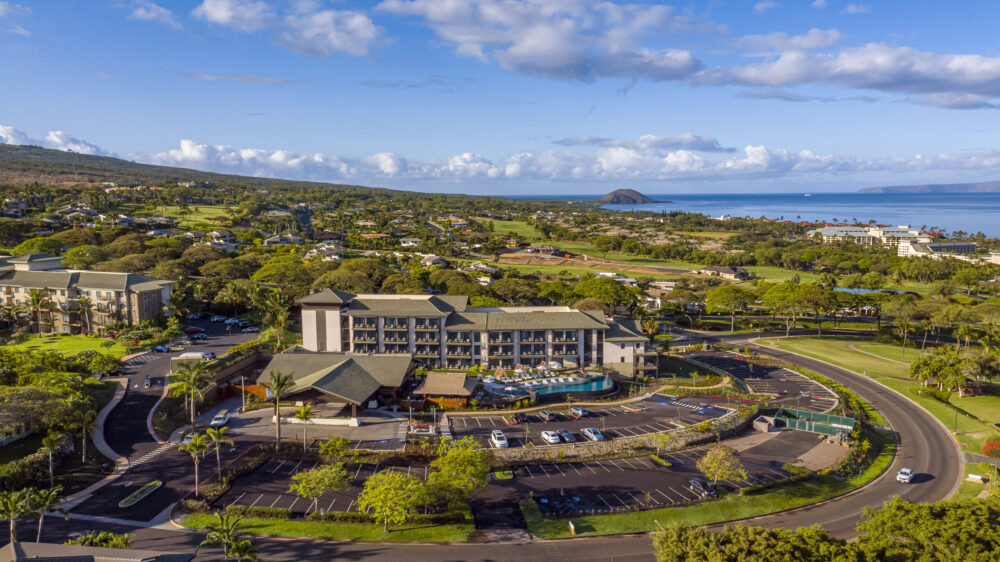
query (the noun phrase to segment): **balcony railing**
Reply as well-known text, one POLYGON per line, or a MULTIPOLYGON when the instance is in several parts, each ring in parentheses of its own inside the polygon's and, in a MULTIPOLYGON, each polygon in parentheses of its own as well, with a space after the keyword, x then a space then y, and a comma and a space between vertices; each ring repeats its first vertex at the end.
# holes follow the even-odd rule
POLYGON ((383 342, 390 343, 408 343, 408 338, 404 337, 385 337, 383 342))
POLYGON ((513 356, 513 348, 501 348, 499 349, 491 349, 489 355, 492 357, 509 357, 513 356))
POLYGON ((471 339, 469 338, 454 338, 450 337, 447 339, 447 343, 451 344, 452 343, 471 343, 471 339))
POLYGON ((376 336, 363 336, 355 335, 354 340, 356 342, 362 342, 369 343, 378 341, 376 336))
POLYGON ((384 330, 400 331, 404 330, 408 331, 409 329, 408 325, 404 324, 397 324, 393 323, 393 324, 386 323, 383 327, 384 330))
POLYGON ((440 326, 436 323, 419 323, 419 322, 415 324, 415 329, 420 330, 439 330, 440 326))
POLYGON ((361 328, 365 328, 372 329, 376 328, 376 322, 373 320, 367 321, 369 320, 355 320, 352 325, 356 329, 361 328))
POLYGON ((488 342, 490 344, 506 344, 513 343, 513 340, 510 338, 500 338, 496 339, 489 339, 488 342))

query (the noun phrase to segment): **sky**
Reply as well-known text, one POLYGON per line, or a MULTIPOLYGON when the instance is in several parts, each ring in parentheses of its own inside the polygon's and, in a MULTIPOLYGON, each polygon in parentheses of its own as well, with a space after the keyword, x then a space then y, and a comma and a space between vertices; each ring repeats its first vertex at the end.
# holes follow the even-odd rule
POLYGON ((654 194, 853 191, 868 186, 1000 180, 1000 51, 994 38, 1000 6, 994 2, 787 0, 676 3, 561 0, 21 0, 0 2, 0 142, 41 146, 215 172, 481 195, 600 194, 623 187, 654 194))

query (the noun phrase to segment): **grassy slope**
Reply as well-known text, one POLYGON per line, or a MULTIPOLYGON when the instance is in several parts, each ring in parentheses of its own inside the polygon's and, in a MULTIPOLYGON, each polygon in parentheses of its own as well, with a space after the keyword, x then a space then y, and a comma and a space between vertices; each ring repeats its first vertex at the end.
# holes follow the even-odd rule
MULTIPOLYGON (((474 530, 472 524, 426 525, 408 525, 392 528, 389 533, 384 533, 380 525, 357 523, 336 523, 249 518, 243 519, 244 531, 257 535, 300 537, 340 540, 362 540, 388 542, 433 541, 457 542, 466 541, 470 533, 474 530)), ((181 523, 187 528, 204 529, 219 520, 213 515, 207 514, 196 514, 185 517, 181 523)))
POLYGON ((855 343, 855 348, 894 361, 900 361, 909 363, 919 357, 921 353, 919 349, 909 348, 903 348, 899 346, 873 342, 855 343))
POLYGON ((165 216, 177 218, 180 225, 193 228, 214 228, 218 227, 218 223, 209 219, 219 216, 224 216, 228 215, 223 206, 203 205, 192 205, 189 209, 189 213, 185 215, 181 213, 180 207, 174 206, 166 206, 165 216))
MULTIPOLYGON (((945 424, 951 430, 956 425, 956 410, 928 396, 922 396, 911 393, 910 389, 918 388, 920 384, 909 379, 907 366, 857 352, 849 348, 848 344, 865 341, 854 338, 841 338, 825 337, 821 339, 809 338, 776 339, 765 342, 786 350, 796 352, 825 361, 847 369, 867 375, 912 399, 945 424)), ((994 396, 985 396, 960 398, 953 394, 951 403, 981 418, 984 422, 960 414, 957 418, 958 440, 963 446, 963 450, 978 454, 987 437, 997 432, 990 424, 1000 422, 1000 409, 994 396)))
MULTIPOLYGON (((953 501, 960 501, 975 498, 987 485, 980 483, 963 479, 959 487, 950 499, 953 501)), ((983 475, 983 471, 980 468, 978 463, 965 463, 964 475, 973 474, 978 474, 983 475)))
POLYGON ((502 235, 516 234, 521 236, 528 241, 541 241, 542 238, 534 227, 523 221, 511 221, 493 220, 494 234, 504 234, 502 235))
POLYGON ((106 348, 103 344, 110 340, 99 338, 76 336, 44 335, 40 338, 34 335, 17 345, 16 348, 37 351, 45 351, 52 350, 59 351, 65 354, 74 354, 82 351, 93 350, 101 352, 109 352, 118 357, 123 356, 126 348, 116 341, 110 349, 106 348))

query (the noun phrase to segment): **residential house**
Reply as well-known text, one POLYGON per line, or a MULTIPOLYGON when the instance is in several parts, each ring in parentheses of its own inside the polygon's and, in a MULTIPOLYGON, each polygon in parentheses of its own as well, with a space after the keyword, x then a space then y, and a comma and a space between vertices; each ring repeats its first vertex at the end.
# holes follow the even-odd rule
POLYGON ((739 267, 717 266, 707 266, 698 271, 701 274, 706 275, 717 276, 731 280, 744 280, 752 278, 752 274, 743 268, 739 267))
POLYGON ((422 240, 418 238, 402 238, 398 241, 402 247, 411 247, 411 248, 419 246, 422 242, 422 240))
POLYGON ((424 256, 420 263, 423 267, 442 266, 447 266, 449 261, 439 256, 432 254, 424 256))
POLYGON ((339 261, 343 259, 344 249, 336 244, 328 243, 318 243, 315 248, 308 251, 303 257, 308 260, 317 259, 324 261, 339 261))
POLYGON ((284 234, 279 234, 266 239, 261 244, 266 247, 270 247, 284 245, 298 245, 302 244, 302 238, 296 235, 284 234))

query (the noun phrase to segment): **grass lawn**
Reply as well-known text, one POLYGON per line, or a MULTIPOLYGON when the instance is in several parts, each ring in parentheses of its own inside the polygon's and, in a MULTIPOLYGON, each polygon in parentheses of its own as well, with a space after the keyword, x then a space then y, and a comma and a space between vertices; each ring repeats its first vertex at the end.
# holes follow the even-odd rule
POLYGON ((960 397, 953 394, 949 402, 985 421, 961 414, 956 417, 955 409, 929 396, 916 393, 920 384, 908 378, 908 366, 858 352, 847 346, 868 341, 861 338, 828 337, 821 338, 798 338, 762 340, 766 344, 826 361, 835 365, 866 375, 912 399, 951 429, 957 428, 959 433, 956 438, 966 452, 979 453, 987 436, 998 433, 991 424, 1000 422, 1000 404, 996 396, 960 397))
MULTIPOLYGON (((256 535, 263 535, 341 540, 360 540, 390 542, 426 541, 443 542, 465 542, 474 528, 472 524, 420 525, 406 525, 398 527, 392 527, 389 533, 384 533, 381 525, 364 523, 341 523, 252 518, 247 518, 242 521, 244 531, 256 535)), ((184 518, 181 523, 187 528, 204 529, 219 520, 212 514, 193 514, 184 518)))
POLYGON ((794 275, 798 275, 802 283, 807 283, 814 282, 819 279, 819 275, 814 273, 797 271, 778 267, 768 266, 749 266, 745 268, 762 280, 773 282, 782 282, 790 280, 794 275))
POLYGON ((733 232, 707 231, 674 231, 672 234, 697 238, 705 238, 721 240, 725 240, 735 235, 733 232))
MULTIPOLYGON (((493 265, 503 268, 515 269, 525 274, 532 274, 536 273, 547 276, 559 276, 564 272, 575 277, 581 275, 592 275, 597 272, 602 271, 614 270, 614 267, 607 267, 595 268, 576 266, 554 265, 528 265, 501 263, 492 262, 493 265)), ((673 277, 668 274, 654 274, 649 276, 655 279, 672 279, 673 277)))
POLYGON ((176 206, 167 206, 163 216, 178 218, 178 224, 191 228, 215 228, 220 225, 211 219, 218 216, 229 216, 223 206, 207 205, 191 205, 187 214, 182 213, 181 209, 176 206))
POLYGON ((989 477, 992 475, 985 474, 981 469, 979 463, 965 463, 965 469, 963 475, 963 480, 956 492, 951 496, 950 500, 955 501, 960 501, 974 498, 983 490, 989 485, 964 479, 968 474, 977 474, 989 477))
POLYGON ((15 348, 36 351, 45 351, 54 350, 70 355, 83 351, 94 350, 101 352, 108 352, 117 357, 122 357, 125 353, 125 347, 116 341, 109 349, 104 344, 112 340, 107 339, 81 336, 43 335, 39 337, 35 335, 31 335, 24 341, 16 345, 15 348))
POLYGON ((572 536, 567 523, 572 520, 577 535, 600 535, 654 531, 669 523, 685 526, 698 526, 762 515, 809 504, 850 491, 875 478, 887 468, 894 454, 894 443, 886 432, 886 443, 878 458, 860 475, 841 481, 828 476, 817 477, 807 482, 791 484, 763 493, 744 496, 728 494, 717 500, 691 506, 666 508, 637 512, 581 517, 566 519, 543 519, 535 501, 523 500, 520 505, 530 532, 544 538, 563 538, 572 536))
POLYGON ((660 373, 676 373, 676 379, 670 378, 671 384, 676 380, 677 384, 683 384, 692 382, 693 375, 697 374, 703 380, 712 373, 689 362, 679 358, 671 356, 662 356, 660 359, 660 373))
POLYGON ((492 222, 495 234, 502 235, 516 234, 528 241, 541 241, 543 239, 533 226, 523 221, 513 221, 493 220, 492 222))
POLYGON ((921 355, 919 348, 903 348, 900 346, 871 342, 856 343, 855 348, 859 350, 874 354, 893 361, 900 361, 910 363, 921 355))

